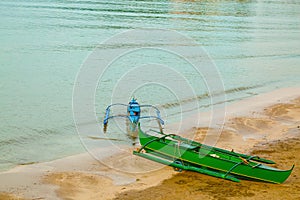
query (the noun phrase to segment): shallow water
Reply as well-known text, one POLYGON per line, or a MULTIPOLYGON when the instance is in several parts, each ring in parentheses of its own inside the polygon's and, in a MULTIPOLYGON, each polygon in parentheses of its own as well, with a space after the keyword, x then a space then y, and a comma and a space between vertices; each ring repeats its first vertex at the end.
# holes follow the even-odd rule
MULTIPOLYGON (((166 29, 174 30, 196 41, 209 55, 220 73, 224 85, 227 101, 233 101, 277 88, 300 85, 300 2, 295 0, 224 0, 202 1, 104 1, 91 0, 71 1, 56 0, 52 1, 38 0, 25 1, 1 0, 0 5, 0 97, 1 115, 0 132, 0 169, 7 169, 21 163, 36 162, 54 159, 84 151, 74 125, 72 109, 72 93, 77 74, 82 64, 98 44, 123 31, 145 28, 166 29)), ((199 104, 200 111, 210 107, 210 99, 204 81, 198 76, 194 76, 180 59, 168 56, 152 49, 139 52, 129 59, 125 57, 125 62, 121 59, 113 64, 117 67, 113 74, 122 74, 126 63, 137 66, 147 62, 169 65, 182 72, 196 90, 194 95, 185 94, 178 99, 170 91, 156 85, 146 85, 133 93, 143 103, 159 105, 170 122, 177 120, 180 113, 195 109, 193 103, 199 104)), ((112 99, 102 99, 112 94, 99 86, 96 92, 96 114, 101 119, 104 113, 104 106, 112 99)), ((114 87, 116 78, 111 73, 104 82, 108 88, 114 87)), ((114 100, 128 101, 128 96, 120 93, 114 100)), ((168 76, 168 81, 177 81, 176 77, 168 76)), ((126 44, 121 44, 120 48, 126 48, 126 44)))

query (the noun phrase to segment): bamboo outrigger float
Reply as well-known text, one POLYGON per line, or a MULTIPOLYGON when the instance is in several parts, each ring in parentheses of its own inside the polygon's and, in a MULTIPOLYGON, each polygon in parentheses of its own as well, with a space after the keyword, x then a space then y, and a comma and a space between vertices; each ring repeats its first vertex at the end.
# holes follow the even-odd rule
POLYGON ((160 132, 154 131, 150 133, 146 133, 142 131, 138 123, 138 131, 140 143, 142 146, 138 151, 134 151, 133 154, 167 165, 174 167, 177 171, 186 170, 194 171, 213 176, 237 182, 239 182, 240 178, 273 183, 283 183, 290 175, 294 167, 288 170, 282 170, 267 166, 266 164, 275 164, 275 162, 270 160, 264 159, 257 156, 251 156, 230 151, 206 145, 172 134, 164 134, 161 130, 160 132))

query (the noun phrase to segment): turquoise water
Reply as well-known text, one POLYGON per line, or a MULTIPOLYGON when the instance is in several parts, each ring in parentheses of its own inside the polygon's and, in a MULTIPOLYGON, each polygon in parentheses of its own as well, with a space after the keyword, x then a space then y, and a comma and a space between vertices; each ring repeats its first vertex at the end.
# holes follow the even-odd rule
MULTIPOLYGON (((112 36, 125 31, 143 28, 167 29, 174 30, 191 38, 204 48, 215 64, 221 75, 228 101, 233 101, 278 88, 292 86, 300 86, 300 2, 295 0, 217 0, 195 1, 127 1, 83 0, 79 1, 11 0, 1 0, 0 5, 0 104, 1 111, 0 134, 0 169, 7 169, 18 164, 50 160, 85 151, 74 127, 72 107, 72 93, 77 74, 82 64, 98 45, 112 36)), ((200 88, 196 93, 196 97, 187 95, 178 100, 170 93, 154 85, 141 88, 134 93, 143 103, 160 104, 166 116, 176 116, 181 103, 197 101, 202 109, 210 107, 203 82, 187 70, 182 60, 170 57, 152 50, 145 50, 136 54, 133 59, 124 58, 127 64, 143 64, 140 60, 167 65, 169 63, 181 70, 187 78, 200 88), (165 92, 170 98, 164 97, 165 92)), ((110 98, 100 101, 110 92, 98 87, 96 94, 96 114, 103 117, 103 106, 110 102, 110 98)), ((113 78, 108 78, 104 84, 112 88, 115 83, 113 78)), ((121 60, 114 64, 121 74, 122 66, 121 60)), ((121 94, 115 100, 129 99, 126 95, 121 94)))

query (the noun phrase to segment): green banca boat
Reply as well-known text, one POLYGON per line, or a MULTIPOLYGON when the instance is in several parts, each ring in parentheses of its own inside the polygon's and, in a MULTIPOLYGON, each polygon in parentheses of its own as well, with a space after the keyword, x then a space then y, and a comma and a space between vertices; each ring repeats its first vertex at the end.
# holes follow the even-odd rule
POLYGON ((294 167, 293 165, 290 170, 281 170, 265 165, 268 164, 275 164, 275 162, 270 160, 264 159, 257 156, 246 155, 206 145, 172 134, 164 134, 161 130, 161 132, 150 130, 144 133, 141 129, 140 124, 138 124, 138 131, 141 148, 133 153, 135 155, 174 167, 176 171, 188 170, 238 182, 242 179, 247 179, 275 183, 283 183, 290 175, 294 167))

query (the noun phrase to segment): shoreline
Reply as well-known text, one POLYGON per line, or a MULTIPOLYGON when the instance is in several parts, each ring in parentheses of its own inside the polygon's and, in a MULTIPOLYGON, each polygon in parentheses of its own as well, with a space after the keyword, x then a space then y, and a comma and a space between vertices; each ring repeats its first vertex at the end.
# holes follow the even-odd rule
MULTIPOLYGON (((127 196, 139 194, 150 189, 157 190, 157 185, 167 182, 178 176, 172 168, 138 158, 130 153, 132 149, 116 157, 118 160, 111 156, 104 160, 111 166, 118 166, 126 170, 121 170, 117 171, 97 161, 87 153, 72 156, 48 162, 28 165, 18 166, 12 169, 0 173, 0 197, 4 199, 6 194, 7 199, 22 199, 21 196, 25 199, 98 199, 114 199, 112 198, 126 199, 127 196), (122 160, 124 156, 129 159, 122 160), (10 194, 17 195, 9 197, 10 194), (157 170, 149 170, 153 168, 157 170)), ((300 132, 299 116, 300 104, 300 88, 285 88, 259 95, 230 104, 226 108, 225 124, 218 124, 223 121, 221 112, 212 126, 208 126, 211 113, 201 113, 200 121, 196 123, 182 123, 186 125, 180 127, 180 133, 185 132, 184 137, 189 137, 198 141, 206 143, 212 142, 221 148, 229 149, 233 147, 236 152, 246 153, 255 152, 269 157, 267 150, 258 151, 257 149, 266 146, 271 147, 272 145, 287 142, 292 138, 299 138, 300 132), (218 132, 222 129, 222 133, 218 132)), ((221 180, 204 175, 195 175, 205 179, 219 181, 221 180)), ((293 179, 288 181, 288 185, 297 178, 293 177, 293 179)), ((184 122, 190 122, 188 117, 184 122)), ((171 131, 174 127, 167 130, 167 132, 171 131)), ((255 183, 255 184, 258 188, 260 184, 255 183)), ((190 176, 188 171, 185 175, 190 176)))

